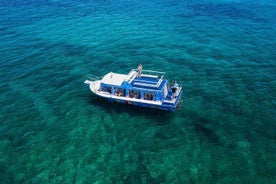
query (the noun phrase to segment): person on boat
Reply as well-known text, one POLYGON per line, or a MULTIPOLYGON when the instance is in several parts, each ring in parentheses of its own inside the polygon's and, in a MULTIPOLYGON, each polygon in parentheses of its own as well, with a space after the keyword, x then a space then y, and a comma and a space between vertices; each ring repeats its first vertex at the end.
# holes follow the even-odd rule
POLYGON ((140 93, 139 95, 136 91, 134 97, 134 98, 139 99, 140 99, 140 93))
POLYGON ((144 100, 148 100, 148 94, 144 93, 144 100))
POLYGON ((137 78, 141 77, 142 69, 142 64, 139 64, 137 69, 138 73, 137 77, 139 77, 137 78))
POLYGON ((172 88, 171 86, 172 94, 172 98, 175 98, 175 94, 179 86, 178 85, 176 81, 174 81, 172 88))
POLYGON ((119 93, 118 88, 115 88, 114 90, 114 94, 115 96, 119 96, 119 93))
POLYGON ((129 93, 129 97, 132 98, 134 97, 134 91, 132 89, 129 93))
POLYGON ((153 94, 150 94, 150 98, 148 99, 153 100, 153 94))

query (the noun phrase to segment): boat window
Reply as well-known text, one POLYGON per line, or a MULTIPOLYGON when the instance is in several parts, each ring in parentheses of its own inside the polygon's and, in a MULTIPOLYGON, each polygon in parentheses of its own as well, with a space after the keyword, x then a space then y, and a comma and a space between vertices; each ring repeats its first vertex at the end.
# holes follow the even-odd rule
POLYGON ((101 91, 106 92, 107 92, 107 87, 106 86, 102 86, 101 89, 101 91))
POLYGON ((141 97, 141 93, 140 95, 141 92, 137 90, 129 90, 129 97, 132 98, 140 99, 141 97))
POLYGON ((145 92, 144 95, 144 99, 147 100, 155 100, 156 95, 154 93, 150 92, 145 92))
POLYGON ((134 94, 134 98, 139 99, 140 99, 140 92, 136 91, 134 94))
POLYGON ((119 88, 114 88, 114 95, 117 96, 126 96, 126 90, 119 88))
POLYGON ((134 97, 134 91, 133 90, 129 90, 129 97, 132 98, 134 97))
POLYGON ((105 86, 101 86, 99 91, 106 92, 110 93, 111 95, 111 87, 105 86))

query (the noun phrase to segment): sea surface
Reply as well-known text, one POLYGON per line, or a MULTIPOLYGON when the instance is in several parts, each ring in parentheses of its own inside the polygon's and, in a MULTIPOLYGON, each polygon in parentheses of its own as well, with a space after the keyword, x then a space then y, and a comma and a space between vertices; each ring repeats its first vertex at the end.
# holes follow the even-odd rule
POLYGON ((269 184, 276 183, 276 12, 276 2, 272 0, 257 1, 221 0, 69 0, 0 0, 0 183, 7 184, 94 184, 216 184, 252 184, 256 183, 269 184), (93 95, 87 86, 83 84, 84 80, 111 72, 126 73, 143 63, 143 69, 164 71, 170 81, 176 80, 184 87, 182 107, 174 113, 109 103, 93 95))

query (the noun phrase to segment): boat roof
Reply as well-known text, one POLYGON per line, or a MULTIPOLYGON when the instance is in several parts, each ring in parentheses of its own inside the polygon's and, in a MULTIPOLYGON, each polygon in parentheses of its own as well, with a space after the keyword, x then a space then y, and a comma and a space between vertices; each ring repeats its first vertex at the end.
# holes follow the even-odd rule
POLYGON ((126 75, 124 74, 120 74, 111 72, 107 74, 103 77, 102 82, 106 84, 115 85, 119 86, 125 81, 131 82, 131 80, 132 80, 137 76, 137 72, 135 71, 130 71, 132 72, 128 72, 130 73, 126 75))
POLYGON ((163 78, 165 74, 164 72, 153 71, 149 70, 143 70, 143 71, 142 75, 138 77, 138 74, 136 69, 132 69, 127 75, 110 72, 104 76, 101 82, 107 84, 112 85, 121 86, 124 81, 125 81, 132 85, 132 87, 136 88, 140 88, 152 90, 161 90, 166 83, 166 80, 164 79, 163 78))
POLYGON ((152 78, 147 76, 143 76, 143 74, 141 77, 137 78, 134 79, 131 83, 132 86, 138 88, 148 89, 153 90, 161 90, 165 84, 166 82, 167 81, 162 78, 161 79, 157 78, 152 78))

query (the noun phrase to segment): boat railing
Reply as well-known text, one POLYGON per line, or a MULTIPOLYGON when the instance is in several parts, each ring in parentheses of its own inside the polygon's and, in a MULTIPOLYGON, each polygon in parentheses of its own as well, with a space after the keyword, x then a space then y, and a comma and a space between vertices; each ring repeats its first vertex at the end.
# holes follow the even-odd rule
POLYGON ((137 75, 137 71, 134 70, 136 69, 133 69, 127 74, 127 78, 124 80, 126 81, 130 83, 131 83, 131 81, 135 79, 137 75))
POLYGON ((142 70, 142 76, 156 78, 160 78, 165 75, 165 72, 161 72, 152 70, 142 70))
POLYGON ((162 75, 159 80, 157 84, 157 87, 159 87, 162 82, 164 75, 162 75))
POLYGON ((159 79, 157 83, 148 81, 148 83, 144 83, 141 81, 140 83, 140 81, 133 83, 136 85, 143 86, 144 87, 159 88, 160 84, 162 83, 163 79, 164 76, 162 75, 160 79, 159 79))
MULTIPOLYGON (((156 71, 152 70, 142 70, 142 76, 156 78, 160 78, 166 74, 165 72, 156 71)), ((132 69, 128 74, 129 77, 133 72, 134 70, 137 74, 138 70, 139 69, 132 69)))

